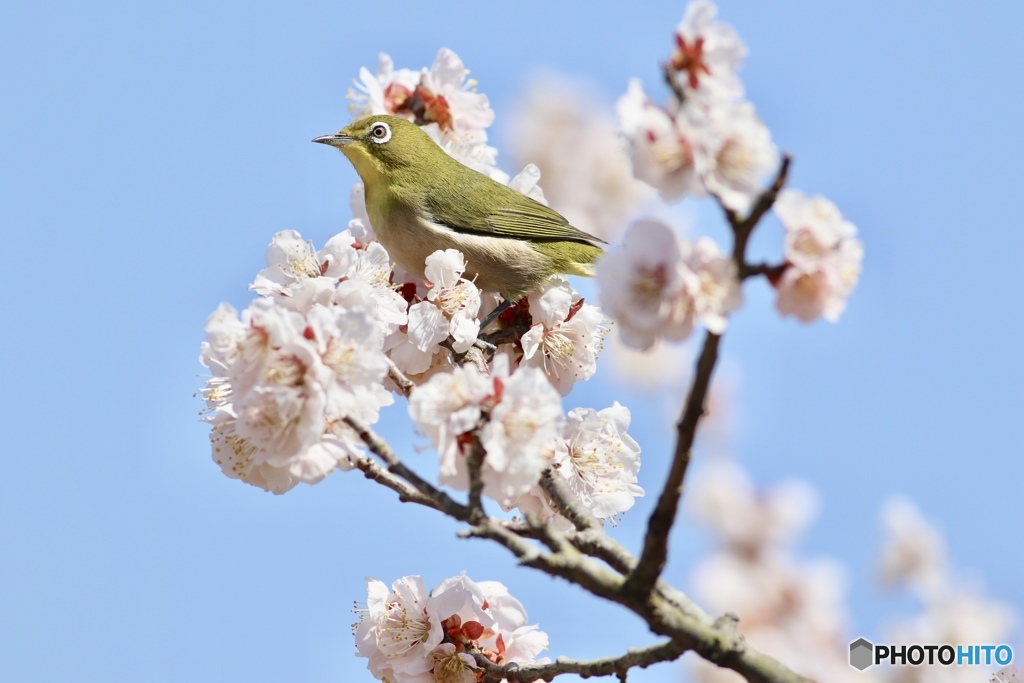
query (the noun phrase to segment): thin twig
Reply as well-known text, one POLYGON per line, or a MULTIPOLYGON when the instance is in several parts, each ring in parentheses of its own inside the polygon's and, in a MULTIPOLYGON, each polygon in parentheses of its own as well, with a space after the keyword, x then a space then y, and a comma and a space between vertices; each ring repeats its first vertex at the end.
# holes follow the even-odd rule
POLYGON ((363 424, 355 418, 345 417, 344 422, 350 426, 373 453, 379 457, 385 464, 389 472, 404 479, 423 495, 436 502, 439 510, 459 520, 466 521, 470 520, 470 512, 467 507, 457 502, 445 493, 428 482, 401 461, 395 454, 388 443, 376 434, 369 426, 363 424))
POLYGON ((550 681, 556 676, 564 674, 576 674, 584 678, 617 675, 635 667, 644 668, 661 662, 674 661, 686 650, 670 640, 662 643, 644 648, 632 649, 619 656, 592 660, 576 660, 560 656, 555 662, 546 664, 497 666, 478 653, 476 657, 478 663, 484 671, 483 683, 495 683, 504 679, 512 683, 531 683, 538 680, 550 681))
POLYGON ((467 459, 467 464, 469 484, 468 507, 473 519, 477 520, 484 516, 482 501, 482 496, 484 485, 481 474, 485 452, 477 431, 474 436, 472 446, 467 459))
POLYGON ((760 263, 754 264, 744 263, 739 270, 739 276, 741 280, 760 275, 765 275, 771 282, 782 276, 787 267, 787 263, 777 264, 760 263))

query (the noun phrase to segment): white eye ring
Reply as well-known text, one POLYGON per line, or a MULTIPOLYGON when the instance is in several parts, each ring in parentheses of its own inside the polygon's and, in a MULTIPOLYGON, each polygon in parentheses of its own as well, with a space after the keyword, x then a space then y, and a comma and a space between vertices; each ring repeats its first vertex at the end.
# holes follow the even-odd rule
POLYGON ((391 139, 392 133, 390 126, 386 123, 382 121, 378 121, 373 124, 370 130, 370 139, 377 144, 383 144, 387 142, 391 139))

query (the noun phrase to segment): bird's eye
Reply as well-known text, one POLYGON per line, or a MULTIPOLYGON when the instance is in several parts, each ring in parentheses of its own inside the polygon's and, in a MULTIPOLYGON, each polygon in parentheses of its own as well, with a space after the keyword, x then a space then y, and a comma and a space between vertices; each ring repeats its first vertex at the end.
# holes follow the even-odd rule
POLYGON ((391 130, 387 123, 381 122, 376 122, 370 130, 371 139, 376 143, 381 144, 385 143, 391 139, 391 130))

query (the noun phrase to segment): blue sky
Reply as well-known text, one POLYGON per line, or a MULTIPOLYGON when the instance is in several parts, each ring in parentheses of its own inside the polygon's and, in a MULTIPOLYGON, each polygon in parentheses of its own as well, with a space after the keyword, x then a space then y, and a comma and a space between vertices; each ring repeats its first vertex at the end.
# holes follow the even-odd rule
MULTIPOLYGON (((203 319, 223 299, 243 307, 271 234, 292 227, 319 244, 346 224, 353 173, 343 159, 308 141, 347 122, 345 93, 359 69, 387 50, 399 66, 420 67, 444 45, 460 53, 496 109, 495 140, 529 76, 542 66, 590 80, 612 102, 633 75, 653 86, 684 3, 357 3, 33 3, 16 0, 0 7, 0 213, 8 287, 0 302, 5 484, 0 492, 0 656, 5 679, 20 681, 368 681, 350 641, 351 604, 364 598, 362 577, 422 573, 430 585, 458 572, 505 582, 552 638, 552 655, 602 656, 651 641, 637 619, 516 566, 499 548, 453 538, 454 524, 405 505, 350 474, 278 498, 224 478, 210 460, 196 389, 203 319)), ((761 483, 798 475, 820 488, 824 510, 802 548, 808 556, 835 555, 848 564, 855 632, 879 635, 884 615, 909 608, 872 588, 879 506, 891 493, 908 493, 946 534, 957 569, 1024 613, 1022 385, 1021 221, 1024 6, 1011 2, 779 3, 725 0, 720 10, 751 48, 742 73, 748 92, 781 147, 795 154, 793 186, 829 196, 859 226, 867 252, 863 277, 840 324, 804 326, 776 317, 767 288, 755 282, 724 343, 725 361, 739 379, 734 450, 761 483)), ((650 489, 662 468, 668 430, 656 399, 594 380, 572 402, 601 407, 620 397, 634 409, 650 489)), ((690 522, 680 529, 668 577, 684 585, 704 537, 690 522)), ((382 428, 398 448, 428 464, 399 407, 382 428)), ((650 499, 615 532, 635 545, 650 499)), ((779 228, 767 224, 753 246, 766 255, 778 248, 779 228)), ((638 674, 637 681, 674 680, 677 670, 665 667, 638 674)))

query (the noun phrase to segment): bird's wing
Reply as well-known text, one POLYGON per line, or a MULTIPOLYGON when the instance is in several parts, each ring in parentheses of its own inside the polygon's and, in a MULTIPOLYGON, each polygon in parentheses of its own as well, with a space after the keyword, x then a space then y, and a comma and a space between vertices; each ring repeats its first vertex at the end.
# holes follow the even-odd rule
POLYGON ((603 241, 570 225, 564 217, 538 202, 526 198, 530 204, 504 208, 488 215, 486 221, 492 232, 502 236, 519 237, 540 241, 555 240, 563 240, 593 243, 603 243, 603 241))
POLYGON ((459 232, 541 241, 574 241, 594 244, 605 242, 598 238, 575 228, 559 213, 515 190, 482 176, 482 181, 466 183, 456 190, 429 195, 425 199, 426 207, 435 221, 459 232), (492 201, 481 200, 485 190, 492 201), (490 208, 496 203, 501 206, 497 209, 490 208), (499 201, 493 201, 496 195, 499 201))

